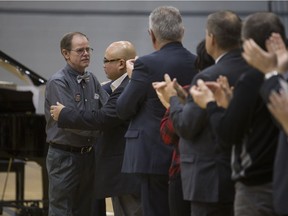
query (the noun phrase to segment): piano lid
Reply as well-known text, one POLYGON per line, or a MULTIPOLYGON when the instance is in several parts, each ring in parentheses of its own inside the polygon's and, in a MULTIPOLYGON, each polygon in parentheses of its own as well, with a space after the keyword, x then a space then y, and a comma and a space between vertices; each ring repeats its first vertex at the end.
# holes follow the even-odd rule
POLYGON ((25 66, 16 60, 6 54, 0 50, 0 66, 4 68, 8 71, 19 77, 22 80, 27 80, 27 76, 30 79, 35 86, 40 86, 46 84, 47 80, 34 72, 30 69, 25 66))

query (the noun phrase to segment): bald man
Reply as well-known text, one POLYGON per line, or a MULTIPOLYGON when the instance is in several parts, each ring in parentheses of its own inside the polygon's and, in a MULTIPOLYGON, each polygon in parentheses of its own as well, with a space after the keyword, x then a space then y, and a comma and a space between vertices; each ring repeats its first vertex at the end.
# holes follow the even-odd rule
POLYGON ((136 52, 134 46, 130 42, 126 41, 116 41, 118 42, 114 42, 108 46, 105 52, 103 63, 104 70, 108 79, 112 81, 106 82, 103 86, 103 87, 107 92, 110 95, 117 85, 121 80, 122 79, 118 80, 118 79, 122 76, 126 77, 127 73, 126 66, 124 61, 126 60, 133 59, 136 57, 136 52), (119 47, 123 47, 120 50, 119 47), (118 81, 114 83, 117 79, 118 81))
POLYGON ((111 90, 110 96, 106 104, 99 110, 95 110, 91 112, 86 112, 82 110, 73 110, 62 105, 51 106, 51 111, 54 116, 54 120, 58 121, 58 127, 89 130, 99 130, 103 132, 103 136, 99 140, 99 144, 96 148, 96 155, 97 161, 95 173, 95 194, 97 199, 112 197, 112 202, 115 216, 136 216, 141 215, 140 198, 140 185, 137 176, 121 173, 122 164, 125 146, 125 140, 124 135, 128 127, 129 121, 125 121, 118 118, 116 111, 116 103, 118 98, 129 81, 126 71, 126 60, 136 58, 136 52, 133 44, 127 41, 117 41, 109 45, 106 50, 104 56, 103 65, 107 78, 111 80, 107 85, 111 90))

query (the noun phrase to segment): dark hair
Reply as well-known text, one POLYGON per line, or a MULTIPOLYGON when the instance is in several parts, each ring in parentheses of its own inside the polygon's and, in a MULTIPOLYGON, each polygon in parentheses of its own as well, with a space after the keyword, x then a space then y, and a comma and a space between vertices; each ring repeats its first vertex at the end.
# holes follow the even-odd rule
POLYGON ((77 35, 83 36, 87 38, 87 40, 89 40, 87 36, 84 34, 80 32, 70 32, 66 34, 65 34, 61 40, 60 45, 60 49, 62 52, 62 49, 71 50, 71 43, 74 36, 77 35))
POLYGON ((235 13, 231 11, 219 11, 209 15, 207 19, 207 25, 206 27, 209 34, 213 34, 217 42, 218 46, 224 50, 228 50, 236 48, 241 46, 241 29, 242 23, 240 17, 235 13))
POLYGON ((215 62, 213 58, 208 54, 205 45, 205 39, 198 44, 196 50, 197 56, 195 62, 195 67, 200 71, 201 71, 210 66, 214 64, 215 62))
POLYGON ((285 29, 281 21, 277 15, 273 13, 269 12, 258 12, 248 16, 244 21, 243 26, 242 34, 242 38, 245 40, 250 38, 254 40, 261 48, 266 50, 266 45, 265 47, 266 40, 270 37, 273 32, 275 33, 279 33, 284 41, 286 41, 285 29))

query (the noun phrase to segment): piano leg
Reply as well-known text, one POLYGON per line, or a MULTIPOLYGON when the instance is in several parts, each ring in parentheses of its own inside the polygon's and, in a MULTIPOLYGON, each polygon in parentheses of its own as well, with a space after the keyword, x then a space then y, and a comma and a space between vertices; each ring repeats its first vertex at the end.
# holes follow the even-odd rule
POLYGON ((42 188, 43 196, 42 194, 43 203, 43 207, 44 209, 48 209, 48 203, 49 205, 48 198, 48 175, 46 167, 46 158, 41 158, 33 160, 38 163, 41 167, 42 179, 42 188))
POLYGON ((21 202, 22 201, 24 200, 24 194, 25 176, 25 161, 21 160, 19 160, 15 159, 13 163, 14 169, 16 173, 16 200, 21 202))

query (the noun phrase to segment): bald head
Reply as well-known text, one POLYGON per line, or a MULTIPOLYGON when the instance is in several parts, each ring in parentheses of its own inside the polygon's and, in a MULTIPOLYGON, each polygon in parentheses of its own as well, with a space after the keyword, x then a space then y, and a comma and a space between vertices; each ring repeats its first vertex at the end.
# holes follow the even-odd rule
POLYGON ((108 79, 113 80, 115 80, 122 76, 126 71, 126 61, 130 59, 135 59, 136 55, 136 51, 134 46, 131 42, 127 41, 118 41, 111 43, 107 48, 104 55, 104 65, 103 63, 104 70, 108 79))
POLYGON ((136 52, 135 48, 131 42, 127 41, 116 41, 118 42, 114 42, 109 45, 106 50, 106 53, 109 53, 110 56, 113 56, 113 58, 117 58, 126 60, 130 59, 134 59, 136 56, 136 52))

